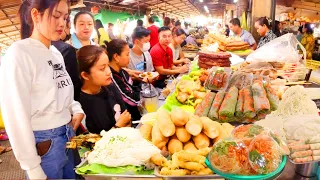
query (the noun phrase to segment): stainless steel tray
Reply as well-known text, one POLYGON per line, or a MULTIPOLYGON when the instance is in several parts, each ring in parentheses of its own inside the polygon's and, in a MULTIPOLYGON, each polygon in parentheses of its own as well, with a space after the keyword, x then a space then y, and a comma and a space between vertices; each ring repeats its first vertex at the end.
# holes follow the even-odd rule
POLYGON ((93 175, 81 175, 87 180, 107 180, 124 179, 153 179, 157 177, 153 175, 125 175, 109 174, 95 174, 93 175))
POLYGON ((202 179, 200 180, 207 179, 207 180, 214 179, 224 179, 224 178, 216 174, 212 175, 207 175, 203 176, 199 175, 194 175, 178 176, 165 176, 160 174, 159 167, 156 167, 155 170, 155 174, 154 172, 155 176, 156 176, 165 180, 181 180, 186 179, 195 180, 202 179))

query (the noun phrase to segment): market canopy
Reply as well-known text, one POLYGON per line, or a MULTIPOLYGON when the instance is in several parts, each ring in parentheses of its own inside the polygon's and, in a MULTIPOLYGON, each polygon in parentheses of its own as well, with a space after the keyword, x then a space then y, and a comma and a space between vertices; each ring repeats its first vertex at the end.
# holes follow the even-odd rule
POLYGON ((21 3, 21 0, 0 0, 0 47, 5 47, 11 44, 15 41, 19 39, 20 39, 20 33, 19 31, 20 27, 19 23, 19 19, 17 16, 18 11, 21 3))

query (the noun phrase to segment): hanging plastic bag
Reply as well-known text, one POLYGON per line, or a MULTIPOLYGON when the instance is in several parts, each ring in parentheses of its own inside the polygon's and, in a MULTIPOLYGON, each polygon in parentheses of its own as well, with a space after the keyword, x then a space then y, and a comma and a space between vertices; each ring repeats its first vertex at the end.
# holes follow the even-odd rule
POLYGON ((271 41, 255 51, 249 55, 246 59, 246 61, 250 63, 261 62, 277 62, 292 63, 296 63, 300 61, 301 60, 301 56, 298 51, 297 49, 298 45, 299 45, 303 53, 304 58, 304 62, 306 62, 306 50, 292 33, 290 33, 279 37, 271 41))

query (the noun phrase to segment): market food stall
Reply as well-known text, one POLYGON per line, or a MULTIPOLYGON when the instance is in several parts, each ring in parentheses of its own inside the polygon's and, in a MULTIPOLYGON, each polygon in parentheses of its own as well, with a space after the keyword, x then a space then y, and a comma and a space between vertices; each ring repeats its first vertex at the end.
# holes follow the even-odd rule
POLYGON ((235 53, 242 50, 247 51, 248 45, 235 38, 228 38, 222 35, 209 34, 203 41, 204 45, 199 49, 189 45, 184 50, 194 51, 197 55, 191 63, 189 73, 180 75, 175 79, 170 79, 166 88, 162 90, 157 111, 148 113, 143 116, 137 129, 128 128, 111 130, 107 132, 103 132, 101 137, 91 149, 86 161, 77 168, 76 172, 88 179, 122 178, 167 179, 217 179, 221 178, 232 179, 301 179, 306 177, 317 180, 318 162, 320 157, 318 136, 320 120, 317 105, 314 100, 320 99, 319 94, 319 85, 304 80, 311 66, 306 63, 305 59, 294 50, 297 46, 295 39, 291 34, 270 42, 258 51, 249 53, 246 61, 235 53), (111 164, 105 159, 110 159, 106 154, 115 158, 115 164, 111 164), (134 158, 131 162, 120 161, 120 158, 134 158), (110 143, 120 144, 114 146, 110 149, 110 143), (119 149, 127 155, 118 154, 119 149), (284 53, 289 51, 293 47, 292 53, 284 53), (96 163, 101 163, 97 168, 96 163))

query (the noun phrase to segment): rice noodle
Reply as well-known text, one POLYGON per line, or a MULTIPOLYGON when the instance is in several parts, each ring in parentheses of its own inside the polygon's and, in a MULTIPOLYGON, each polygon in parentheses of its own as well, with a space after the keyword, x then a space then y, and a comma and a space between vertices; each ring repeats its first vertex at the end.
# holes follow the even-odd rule
POLYGON ((131 128, 120 128, 116 129, 111 129, 110 131, 101 133, 103 137, 96 144, 93 151, 89 154, 88 159, 89 164, 97 163, 105 165, 109 167, 115 167, 131 165, 136 166, 146 165, 149 161, 152 156, 161 152, 158 148, 151 143, 144 139, 140 133, 139 130, 131 128))

